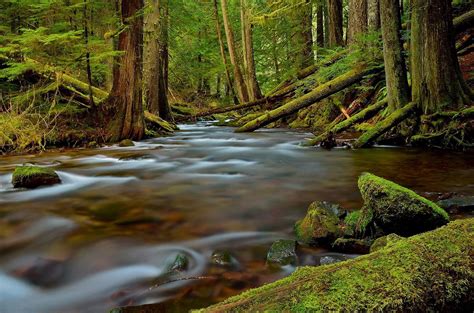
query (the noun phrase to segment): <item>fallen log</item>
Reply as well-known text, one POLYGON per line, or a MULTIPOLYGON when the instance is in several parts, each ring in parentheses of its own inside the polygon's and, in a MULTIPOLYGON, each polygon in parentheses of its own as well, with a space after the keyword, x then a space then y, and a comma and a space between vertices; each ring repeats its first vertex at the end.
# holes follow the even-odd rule
POLYGON ((369 119, 380 111, 387 106, 387 100, 385 99, 370 106, 358 113, 352 116, 352 117, 337 124, 327 131, 316 137, 308 141, 303 144, 305 146, 313 146, 318 144, 326 140, 330 137, 350 128, 354 125, 369 119))
MULTIPOLYGON (((33 59, 27 58, 26 61, 37 65, 36 69, 38 74, 46 78, 51 79, 53 75, 59 84, 63 84, 65 88, 73 89, 71 91, 77 90, 83 95, 89 95, 89 84, 81 81, 65 73, 57 71, 52 67, 48 65, 45 65, 33 59)), ((100 89, 96 87, 92 86, 91 88, 94 96, 99 102, 104 100, 108 97, 109 93, 100 89)))
POLYGON ((413 113, 417 107, 417 103, 411 102, 413 103, 408 104, 402 108, 397 110, 392 113, 386 118, 375 125, 373 128, 366 132, 355 141, 352 147, 356 149, 366 147, 370 145, 379 137, 387 131, 399 124, 413 113))
POLYGON ((453 19, 453 30, 455 34, 458 34, 467 30, 470 28, 474 27, 474 10, 471 10, 453 19))
POLYGON ((333 79, 328 82, 317 87, 312 91, 281 106, 273 110, 267 112, 236 130, 236 132, 251 132, 280 119, 281 118, 294 113, 301 109, 309 106, 323 99, 348 87, 362 80, 367 75, 375 71, 373 69, 369 69, 365 66, 360 66, 345 73, 333 79))
POLYGON ((474 227, 474 217, 452 222, 445 226, 432 231, 391 242, 384 247, 370 254, 346 261, 324 266, 300 268, 289 277, 256 289, 253 289, 202 310, 198 312, 374 312, 453 312, 457 311, 472 312, 474 305, 474 227))
POLYGON ((170 123, 156 115, 148 111, 144 111, 144 114, 145 120, 150 127, 151 129, 160 130, 171 133, 178 129, 176 125, 170 123))
POLYGON ((262 98, 255 101, 245 103, 240 105, 218 108, 198 113, 192 116, 194 118, 207 116, 211 115, 225 113, 245 109, 250 108, 256 106, 267 104, 272 104, 276 102, 280 101, 291 95, 287 94, 279 94, 274 96, 262 98))
POLYGON ((326 67, 333 64, 342 58, 346 55, 346 51, 342 51, 337 53, 332 54, 329 58, 316 63, 305 68, 296 73, 295 77, 290 77, 279 84, 271 91, 267 94, 270 96, 275 94, 279 94, 281 90, 291 86, 295 84, 295 82, 302 80, 315 73, 322 67, 326 67))

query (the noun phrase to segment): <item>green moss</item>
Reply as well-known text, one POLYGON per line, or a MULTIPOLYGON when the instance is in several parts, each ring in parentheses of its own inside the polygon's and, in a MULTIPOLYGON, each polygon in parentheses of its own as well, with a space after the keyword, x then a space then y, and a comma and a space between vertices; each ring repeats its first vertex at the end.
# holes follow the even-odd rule
POLYGON ((339 224, 339 219, 335 212, 333 211, 336 206, 326 202, 314 202, 309 207, 306 216, 295 224, 295 233, 298 240, 306 244, 313 245, 330 245, 338 237, 343 234, 339 224))
POLYGON ((51 185, 60 183, 61 181, 59 177, 55 171, 49 168, 35 166, 31 166, 20 166, 16 167, 13 173, 12 178, 12 183, 15 188, 22 188, 20 187, 29 188, 34 188, 45 185, 51 185))
POLYGON ((447 223, 450 220, 448 214, 440 207, 427 199, 420 196, 411 190, 401 186, 395 183, 369 173, 363 173, 359 178, 358 185, 364 201, 364 212, 372 211, 373 213, 375 222, 386 232, 392 232, 403 235, 409 235, 432 229, 447 223))
POLYGON ((382 248, 392 244, 393 243, 398 241, 399 240, 403 239, 404 238, 395 234, 389 234, 389 235, 378 238, 373 242, 370 248, 370 252, 374 252, 379 250, 382 248))
POLYGON ((256 289, 251 290, 203 310, 200 312, 326 312, 335 311, 340 312, 393 311, 397 312, 414 311, 455 311, 461 309, 468 311, 473 300, 474 273, 472 256, 474 252, 474 218, 452 222, 444 227, 405 239, 400 240, 373 253, 350 260, 325 266, 300 268, 289 277, 256 289))

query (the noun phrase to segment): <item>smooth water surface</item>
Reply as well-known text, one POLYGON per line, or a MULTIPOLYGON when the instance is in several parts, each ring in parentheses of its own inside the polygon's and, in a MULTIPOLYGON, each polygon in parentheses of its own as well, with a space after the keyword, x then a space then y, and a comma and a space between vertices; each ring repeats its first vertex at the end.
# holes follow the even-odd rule
MULTIPOLYGON (((284 130, 265 130, 249 134, 234 134, 231 129, 203 123, 194 125, 181 125, 181 131, 172 136, 138 142, 135 147, 122 148, 115 146, 97 149, 46 153, 33 156, 13 156, 0 158, 0 313, 104 312, 116 306, 163 302, 166 308, 178 311, 205 306, 247 289, 272 281, 289 274, 294 268, 273 269, 265 265, 266 251, 275 239, 292 237, 293 222, 304 216, 308 204, 315 200, 333 201, 351 209, 358 209, 362 203, 357 188, 357 177, 366 170, 402 184, 424 194, 451 192, 474 196, 474 156, 466 153, 382 147, 356 151, 337 149, 331 151, 301 147, 297 144, 311 134, 284 130), (58 172, 64 184, 33 190, 14 190, 10 184, 11 174, 16 165, 31 163, 54 168, 58 172), (215 249, 229 250, 236 259, 231 269, 210 265, 210 256, 215 249), (166 274, 166 267, 180 252, 190 258, 189 270, 176 276, 166 274)), ((321 258, 329 256, 344 259, 352 256, 334 254, 325 250, 301 249, 300 264, 318 265, 321 258)))

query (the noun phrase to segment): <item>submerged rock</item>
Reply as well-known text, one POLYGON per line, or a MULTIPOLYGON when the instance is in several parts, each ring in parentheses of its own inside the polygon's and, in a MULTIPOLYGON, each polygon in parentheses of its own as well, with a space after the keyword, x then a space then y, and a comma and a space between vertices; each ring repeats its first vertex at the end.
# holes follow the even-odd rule
POLYGON ((368 310, 378 312, 472 312, 473 302, 474 273, 471 256, 474 255, 474 218, 451 222, 446 226, 399 241, 368 256, 364 256, 331 265, 311 267, 301 267, 288 277, 256 289, 252 289, 205 309, 199 312, 232 312, 242 310, 248 312, 266 311, 271 312, 364 312, 368 310))
POLYGON ((58 175, 55 171, 49 168, 34 166, 18 166, 15 170, 12 177, 12 183, 15 188, 27 188, 31 189, 36 188, 42 186, 48 186, 62 183, 58 175))
POLYGON ((168 265, 168 272, 181 272, 186 271, 189 265, 189 261, 188 257, 184 254, 182 253, 178 253, 176 257, 172 263, 168 265))
POLYGON ((325 265, 332 264, 340 262, 345 261, 345 258, 341 257, 340 258, 338 257, 326 255, 327 256, 322 256, 319 260, 319 264, 321 265, 325 265))
POLYGON ((212 253, 211 258, 211 262, 216 265, 225 267, 232 266, 236 263, 230 252, 225 250, 216 250, 212 253))
POLYGON ((282 239, 274 242, 271 247, 267 254, 267 262, 273 264, 284 265, 295 264, 297 263, 296 246, 297 244, 295 240, 286 240, 282 239))
POLYGON ((389 234, 389 235, 378 238, 374 241, 370 247, 370 253, 377 251, 398 241, 404 239, 404 238, 395 234, 389 234))
POLYGON ((125 139, 121 141, 120 141, 118 145, 120 147, 128 147, 135 146, 135 145, 133 141, 129 139, 125 139))
POLYGON ((474 196, 455 196, 448 199, 445 199, 437 202, 438 205, 444 209, 454 213, 461 212, 466 212, 473 211, 474 209, 474 196))
POLYGON ((335 251, 344 253, 355 254, 365 254, 369 253, 371 242, 367 240, 356 239, 350 238, 339 238, 333 243, 332 247, 335 251))
POLYGON ((338 215, 340 208, 338 205, 323 201, 321 202, 313 202, 309 207, 306 216, 295 224, 295 231, 297 239, 303 243, 310 245, 331 245, 336 239, 342 235, 342 230, 339 225, 339 219, 338 215))
POLYGON ((394 233, 402 235, 411 235, 434 229, 443 225, 449 222, 449 216, 443 209, 434 203, 410 190, 395 183, 369 173, 364 173, 359 178, 358 185, 364 201, 364 208, 363 210, 365 214, 372 214, 377 225, 381 227, 385 233, 394 233))

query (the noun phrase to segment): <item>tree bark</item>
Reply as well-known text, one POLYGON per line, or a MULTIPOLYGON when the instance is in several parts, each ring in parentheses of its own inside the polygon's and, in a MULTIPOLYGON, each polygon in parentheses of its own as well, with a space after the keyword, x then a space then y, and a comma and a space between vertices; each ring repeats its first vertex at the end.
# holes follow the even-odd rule
POLYGON ((271 111, 265 113, 256 119, 249 122, 236 130, 236 132, 250 132, 265 126, 284 117, 294 113, 301 109, 309 106, 362 80, 367 75, 373 71, 367 69, 365 66, 361 66, 350 71, 316 88, 312 91, 296 99, 295 99, 280 107, 271 111))
POLYGON ((410 53, 412 85, 412 100, 420 104, 424 114, 432 114, 438 111, 449 109, 458 109, 466 103, 470 103, 469 97, 471 93, 462 78, 456 54, 453 32, 453 24, 451 14, 451 0, 412 0, 411 39, 410 53))
POLYGON ((310 0, 306 0, 306 2, 302 6, 300 13, 300 17, 301 21, 299 29, 300 40, 302 45, 301 48, 301 54, 299 64, 299 68, 305 68, 309 66, 314 63, 313 43, 312 28, 313 21, 312 16, 312 4, 310 0))
POLYGON ((222 34, 220 21, 219 16, 218 5, 217 1, 219 0, 215 0, 213 1, 214 7, 214 16, 216 23, 216 32, 219 44, 220 52, 222 61, 224 66, 227 85, 226 96, 227 92, 233 96, 235 95, 234 93, 234 89, 227 59, 225 47, 222 34))
POLYGON ((400 33, 401 27, 399 0, 380 0, 383 46, 386 82, 389 106, 389 110, 393 112, 406 104, 410 101, 410 93, 407 78, 407 74, 405 66, 405 61, 403 57, 403 51, 400 33))
POLYGON ((381 26, 380 7, 380 0, 368 0, 368 27, 369 31, 375 31, 379 30, 381 26))
POLYGON ((241 0, 241 12, 242 36, 245 65, 247 82, 249 97, 249 101, 254 101, 263 97, 257 80, 254 55, 252 25, 249 19, 249 15, 250 11, 248 5, 247 0, 241 0))
POLYGON ((112 120, 108 126, 108 139, 111 141, 118 141, 122 139, 131 139, 138 140, 142 138, 144 134, 144 122, 142 102, 142 87, 143 35, 143 17, 138 12, 143 9, 144 5, 143 0, 130 0, 121 2, 121 11, 122 23, 129 27, 119 34, 118 50, 124 51, 124 55, 120 59, 120 66, 113 80, 113 87, 109 97, 107 107, 111 110, 112 120))
POLYGON ((327 0, 329 19, 328 17, 329 31, 329 37, 328 41, 329 47, 341 46, 344 44, 343 39, 343 9, 342 0, 327 0))
POLYGON ((324 25, 324 3, 320 1, 317 5, 317 28, 316 26, 317 37, 316 41, 318 47, 323 47, 325 46, 324 25))
POLYGON ((166 120, 172 120, 172 116, 167 97, 168 47, 168 31, 167 0, 146 0, 151 9, 149 13, 145 15, 144 34, 145 32, 145 45, 144 58, 146 66, 144 67, 145 91, 145 98, 148 110, 153 114, 157 114, 162 118, 166 120))
POLYGON ((239 64, 236 53, 234 36, 230 20, 228 15, 227 6, 227 0, 220 0, 226 36, 229 53, 230 58, 233 69, 235 82, 238 96, 240 102, 243 103, 248 102, 249 97, 248 94, 248 89, 245 83, 239 64))
POLYGON ((350 45, 356 42, 358 36, 367 32, 367 24, 368 20, 367 11, 367 0, 349 0, 349 14, 347 34, 347 43, 350 45))

